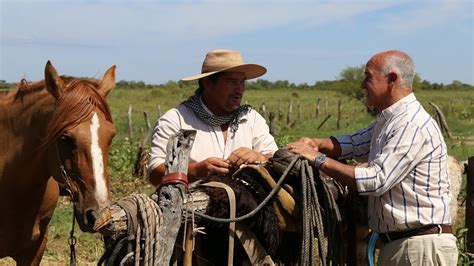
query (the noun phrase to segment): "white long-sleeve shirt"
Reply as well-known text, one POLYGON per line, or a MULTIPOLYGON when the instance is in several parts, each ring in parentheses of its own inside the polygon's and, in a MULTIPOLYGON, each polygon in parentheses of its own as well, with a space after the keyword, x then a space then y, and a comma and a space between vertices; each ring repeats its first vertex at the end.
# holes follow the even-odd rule
MULTIPOLYGON (((189 162, 199 162, 210 157, 215 157, 227 159, 233 151, 241 147, 245 147, 263 154, 273 154, 278 148, 271 134, 265 120, 259 113, 252 109, 245 115, 240 118, 238 129, 233 137, 233 133, 229 131, 227 135, 227 140, 225 143, 222 130, 219 126, 215 127, 209 125, 199 119, 191 109, 182 104, 177 107, 170 109, 158 120, 155 126, 152 138, 152 143, 148 168, 150 172, 161 164, 165 162, 166 148, 169 137, 173 135, 181 129, 192 129, 197 130, 194 143, 190 153, 190 158, 189 162)), ((212 112, 204 106, 205 110, 212 115, 212 112)))
POLYGON ((450 191, 450 182, 447 171, 447 148, 437 123, 424 109, 412 93, 391 106, 382 111, 378 119, 368 127, 352 135, 335 136, 342 148, 341 159, 354 158, 368 161, 368 167, 355 167, 355 177, 358 191, 363 195, 368 195, 369 226, 375 231, 380 232, 398 231, 428 224, 451 224, 451 218, 449 206, 452 195, 450 191))

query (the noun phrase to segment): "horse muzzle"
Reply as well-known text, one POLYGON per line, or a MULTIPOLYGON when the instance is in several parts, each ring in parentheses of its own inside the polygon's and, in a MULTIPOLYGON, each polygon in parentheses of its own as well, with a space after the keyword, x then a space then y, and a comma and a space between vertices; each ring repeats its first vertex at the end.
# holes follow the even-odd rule
POLYGON ((95 233, 97 231, 95 230, 94 229, 95 225, 98 216, 100 212, 92 208, 88 208, 90 209, 87 209, 83 212, 78 212, 76 209, 76 214, 75 216, 77 221, 80 228, 83 232, 95 233))

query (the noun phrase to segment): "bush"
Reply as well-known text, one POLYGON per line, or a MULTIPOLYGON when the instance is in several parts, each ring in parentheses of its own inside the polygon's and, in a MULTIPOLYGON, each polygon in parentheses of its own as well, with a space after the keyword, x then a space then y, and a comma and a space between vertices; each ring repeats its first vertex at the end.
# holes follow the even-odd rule
POLYGON ((113 144, 110 150, 109 168, 110 176, 115 178, 119 178, 119 177, 127 179, 131 178, 131 172, 136 159, 136 155, 137 149, 136 145, 131 142, 127 137, 123 140, 119 140, 113 144))
POLYGON ((283 148, 285 148, 287 144, 294 141, 295 140, 295 136, 291 135, 280 135, 282 136, 277 136, 275 137, 275 141, 277 145, 280 149, 283 148))

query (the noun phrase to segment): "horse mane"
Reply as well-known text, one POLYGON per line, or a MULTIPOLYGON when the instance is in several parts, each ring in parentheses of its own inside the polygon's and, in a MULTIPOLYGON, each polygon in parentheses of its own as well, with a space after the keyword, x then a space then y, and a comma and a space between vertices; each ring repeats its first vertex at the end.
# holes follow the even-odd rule
MULTIPOLYGON (((14 94, 15 100, 22 98, 27 95, 35 93, 41 91, 45 90, 46 88, 45 80, 42 80, 33 82, 29 81, 24 78, 16 85, 16 87, 14 91, 10 92, 14 94)), ((80 78, 69 76, 63 75, 59 77, 63 80, 66 85, 73 81, 74 80, 89 80, 97 84, 97 80, 91 79, 80 78)))
POLYGON ((22 98, 24 95, 43 90, 45 88, 45 84, 44 80, 32 83, 23 78, 17 86, 17 89, 15 93, 15 99, 22 98))
MULTIPOLYGON (((104 113, 106 120, 113 122, 109 107, 104 98, 99 93, 97 89, 99 84, 96 80, 84 79, 80 79, 72 77, 66 77, 62 76, 63 80, 66 84, 66 88, 61 95, 55 104, 55 108, 50 121, 47 132, 47 137, 39 149, 47 148, 51 144, 64 132, 75 127, 84 121, 90 118, 94 109, 98 108, 104 113)), ((35 83, 29 86, 28 91, 32 90, 35 91, 36 89, 35 83)), ((42 81, 43 89, 44 87, 44 81, 42 81)))

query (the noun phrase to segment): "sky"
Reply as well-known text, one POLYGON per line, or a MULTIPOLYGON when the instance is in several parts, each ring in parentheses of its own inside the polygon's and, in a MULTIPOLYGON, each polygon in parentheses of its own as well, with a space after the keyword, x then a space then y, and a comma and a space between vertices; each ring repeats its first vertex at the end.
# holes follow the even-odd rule
POLYGON ((32 81, 43 79, 45 63, 50 60, 60 73, 75 76, 100 78, 111 65, 117 65, 117 80, 142 81, 148 84, 159 84, 200 73, 203 59, 208 51, 219 48, 233 49, 241 52, 245 62, 264 65, 269 71, 261 78, 273 81, 280 80, 313 85, 315 81, 336 79, 344 68, 363 65, 375 54, 382 51, 395 49, 407 52, 415 62, 418 74, 427 81, 447 84, 455 80, 474 85, 474 0, 418 0, 364 0, 303 1, 287 0, 210 1, 92 0, 28 0, 0 0, 0 26, 1 36, 0 59, 0 81, 17 82, 23 78, 32 81))

